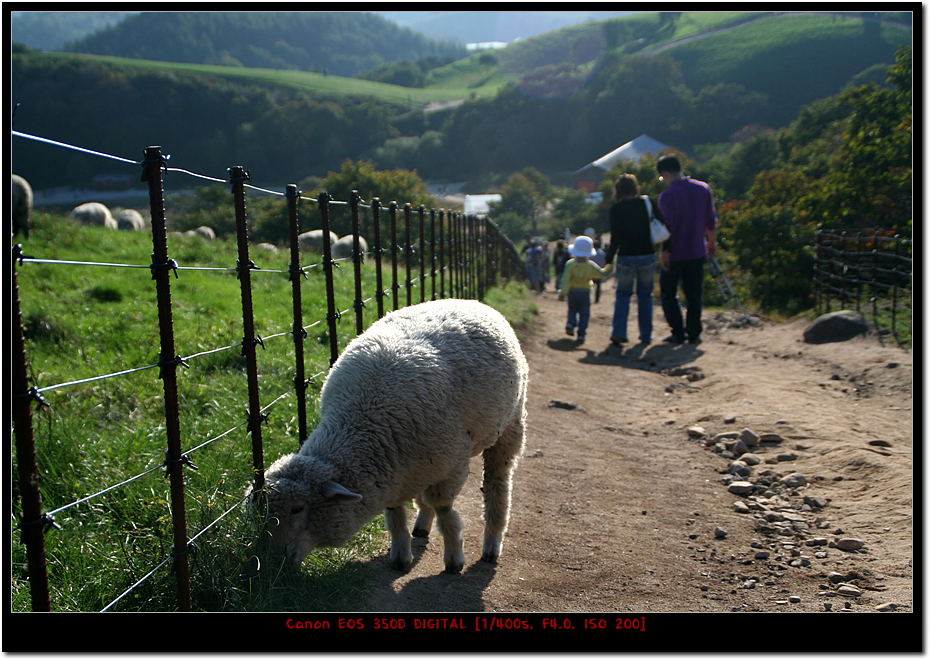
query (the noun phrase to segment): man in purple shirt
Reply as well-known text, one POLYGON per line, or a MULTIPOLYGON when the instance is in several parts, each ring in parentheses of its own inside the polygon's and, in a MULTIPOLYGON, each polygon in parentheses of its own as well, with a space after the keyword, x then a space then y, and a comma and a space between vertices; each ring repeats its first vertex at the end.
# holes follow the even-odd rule
POLYGON ((659 207, 672 236, 664 245, 660 257, 660 294, 663 311, 673 333, 663 341, 680 344, 686 341, 699 344, 701 331, 702 295, 704 264, 708 254, 715 255, 717 218, 712 191, 707 183, 682 175, 680 160, 675 155, 666 155, 657 160, 657 171, 669 188, 659 196, 659 207), (677 294, 679 282, 688 303, 684 322, 677 294))

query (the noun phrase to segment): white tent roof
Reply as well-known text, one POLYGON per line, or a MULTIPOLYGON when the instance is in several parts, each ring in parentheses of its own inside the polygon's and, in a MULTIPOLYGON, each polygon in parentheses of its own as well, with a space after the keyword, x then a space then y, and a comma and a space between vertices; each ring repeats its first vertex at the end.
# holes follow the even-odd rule
POLYGON ((641 158, 648 152, 658 156, 660 151, 671 147, 644 134, 592 162, 591 165, 606 172, 613 168, 622 160, 626 160, 637 161, 641 158))
POLYGON ((499 194, 487 194, 483 195, 466 195, 464 205, 464 215, 487 215, 490 202, 500 202, 503 197, 499 194))

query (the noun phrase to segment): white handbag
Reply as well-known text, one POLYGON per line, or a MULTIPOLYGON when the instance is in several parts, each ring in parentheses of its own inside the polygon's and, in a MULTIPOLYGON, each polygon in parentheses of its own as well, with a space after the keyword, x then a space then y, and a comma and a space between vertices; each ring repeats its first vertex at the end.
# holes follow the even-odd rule
POLYGON ((650 225, 650 233, 653 244, 662 243, 670 238, 670 233, 666 225, 662 222, 654 215, 651 203, 649 197, 644 195, 642 198, 646 204, 650 225))

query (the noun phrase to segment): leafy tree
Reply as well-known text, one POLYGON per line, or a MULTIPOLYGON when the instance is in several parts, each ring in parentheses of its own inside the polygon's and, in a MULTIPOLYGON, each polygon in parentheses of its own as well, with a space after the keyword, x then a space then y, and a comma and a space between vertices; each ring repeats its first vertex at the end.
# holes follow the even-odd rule
POLYGON ((727 224, 721 227, 722 240, 728 251, 736 255, 738 265, 748 276, 751 294, 764 310, 776 309, 791 314, 795 314, 811 306, 811 281, 813 274, 815 229, 811 224, 802 222, 790 207, 784 206, 737 205, 727 216, 727 224))
MULTIPOLYGON (((545 209, 549 194, 552 190, 551 184, 546 177, 533 168, 525 168, 523 172, 517 172, 510 175, 501 189, 502 198, 500 202, 494 202, 490 204, 489 215, 493 220, 509 213, 523 220, 522 232, 529 232, 535 235, 539 234, 539 219, 545 209)), ((516 224, 513 220, 509 220, 511 224, 516 224)))
MULTIPOLYGON (((794 313, 811 305, 812 248, 818 226, 845 228, 886 227, 910 232, 912 213, 912 187, 911 52, 909 47, 898 52, 897 64, 889 73, 889 80, 896 88, 891 90, 868 84, 803 108, 796 122, 773 137, 752 145, 754 150, 764 146, 760 160, 771 167, 757 174, 744 199, 721 207, 720 245, 736 254, 738 263, 751 283, 753 296, 766 308, 794 313)), ((751 152, 737 152, 731 164, 735 173, 739 160, 751 152)), ((752 168, 741 168, 744 177, 752 168)))
MULTIPOLYGON (((390 202, 396 202, 400 210, 408 202, 414 210, 423 205, 429 208, 435 206, 436 200, 430 195, 426 184, 415 171, 401 170, 378 170, 373 162, 346 160, 339 172, 330 172, 319 185, 314 186, 310 196, 315 199, 319 197, 320 192, 325 191, 335 200, 345 202, 351 199, 352 191, 357 191, 363 204, 370 204, 373 197, 378 197, 383 208, 387 208, 390 202)), ((330 229, 341 236, 351 232, 351 214, 347 205, 330 205, 330 229)), ((308 228, 320 228, 316 226, 308 228)))
POLYGON ((563 189, 557 193, 558 197, 553 206, 551 214, 544 226, 544 234, 551 239, 561 237, 566 227, 574 234, 579 235, 588 227, 593 227, 600 232, 607 230, 603 205, 592 202, 587 192, 575 189, 563 189))
POLYGON ((818 205, 824 223, 830 226, 910 228, 913 210, 912 153, 912 77, 911 48, 907 47, 898 53, 896 66, 891 69, 889 79, 897 89, 889 90, 870 85, 840 95, 849 98, 853 109, 835 165, 824 179, 822 199, 818 205))

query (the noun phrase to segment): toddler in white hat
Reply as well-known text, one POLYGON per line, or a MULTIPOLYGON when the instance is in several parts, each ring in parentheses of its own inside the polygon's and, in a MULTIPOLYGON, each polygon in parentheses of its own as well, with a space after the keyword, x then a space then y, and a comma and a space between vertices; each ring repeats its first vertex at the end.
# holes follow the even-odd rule
POLYGON ((568 304, 568 318, 565 332, 572 337, 577 327, 578 343, 583 343, 590 316, 590 296, 593 280, 602 278, 610 274, 613 266, 609 264, 602 268, 590 260, 596 253, 592 239, 587 236, 578 236, 568 250, 573 258, 567 262, 563 274, 560 295, 566 297, 568 304))

